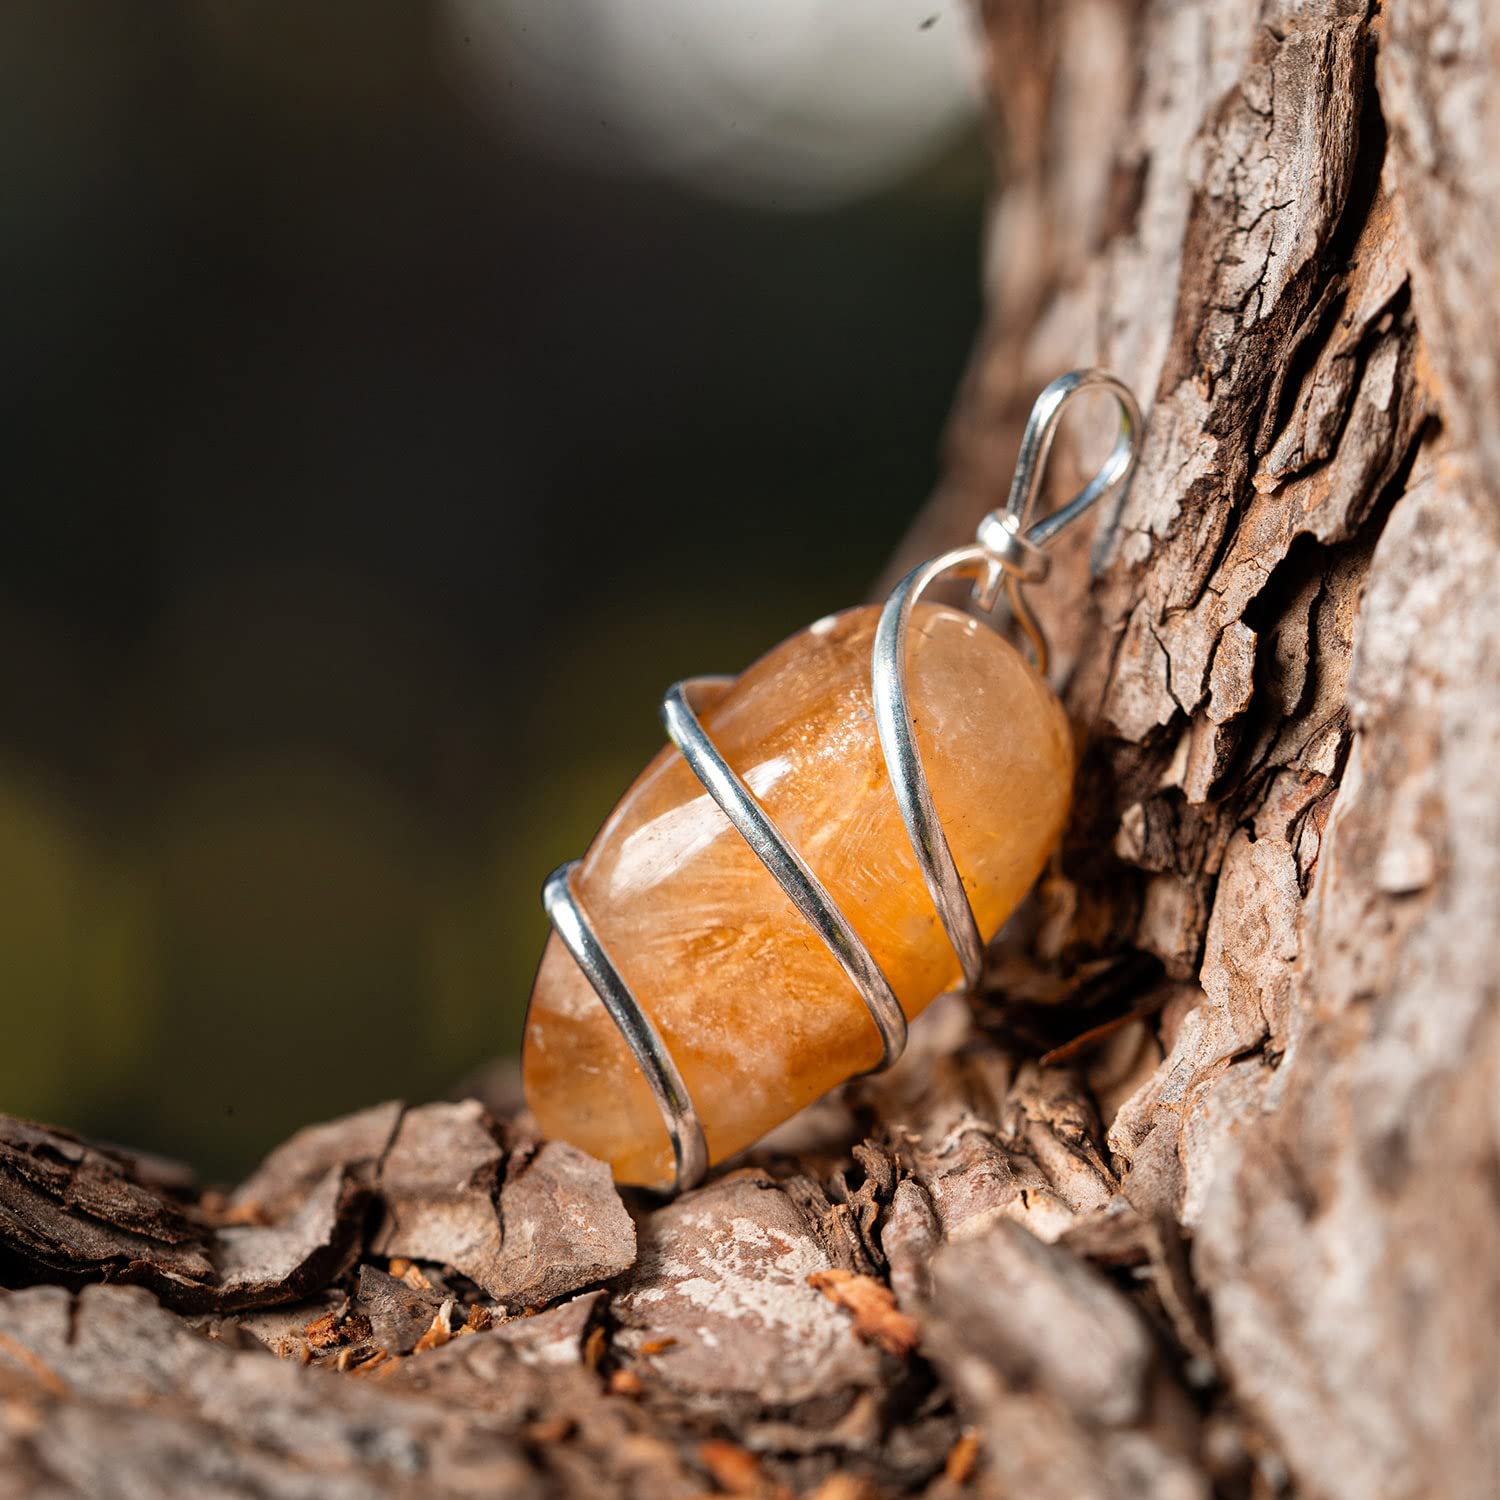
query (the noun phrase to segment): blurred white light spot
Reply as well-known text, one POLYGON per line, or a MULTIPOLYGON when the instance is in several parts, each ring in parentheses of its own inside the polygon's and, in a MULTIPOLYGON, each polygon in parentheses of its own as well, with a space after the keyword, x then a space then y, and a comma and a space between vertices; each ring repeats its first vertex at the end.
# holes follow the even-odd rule
POLYGON ((549 149, 616 171, 651 171, 689 182, 700 191, 778 208, 818 209, 867 196, 923 166, 969 125, 977 109, 979 67, 968 7, 959 0, 576 0, 444 0, 446 39, 458 85, 509 131, 523 131, 549 149))

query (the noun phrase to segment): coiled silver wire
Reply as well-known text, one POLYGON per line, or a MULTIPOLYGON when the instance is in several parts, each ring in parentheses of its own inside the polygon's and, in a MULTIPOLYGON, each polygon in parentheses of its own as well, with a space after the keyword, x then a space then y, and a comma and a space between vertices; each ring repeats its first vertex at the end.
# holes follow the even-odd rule
MULTIPOLYGON (((911 718, 906 669, 906 636, 917 601, 939 579, 969 577, 978 608, 993 611, 1003 584, 1015 619, 1030 641, 1039 671, 1048 670, 1047 641, 1024 597, 1024 585, 1044 581, 1049 569, 1046 545, 1099 500, 1124 488, 1134 468, 1142 415, 1131 390, 1113 375, 1091 368, 1062 375, 1042 390, 1028 418, 1007 503, 980 522, 974 543, 931 558, 907 573, 890 593, 877 624, 871 663, 875 718, 887 770, 924 882, 961 966, 965 987, 974 988, 981 977, 984 942, 931 797, 911 718), (1119 422, 1115 444, 1094 477, 1063 506, 1033 520, 1058 423, 1069 400, 1088 392, 1108 393, 1118 405, 1119 422)), ((852 925, 740 776, 729 766, 702 726, 698 713, 730 687, 732 678, 698 678, 676 684, 665 694, 660 711, 668 735, 706 790, 831 952, 860 995, 882 1040, 882 1069, 898 1059, 906 1043, 907 1019, 887 979, 852 925)), ((676 1192, 696 1186, 707 1172, 708 1154, 703 1128, 684 1081, 659 1031, 614 963, 573 890, 574 860, 556 869, 545 882, 542 900, 554 929, 614 1020, 650 1087, 672 1143, 676 1192)))

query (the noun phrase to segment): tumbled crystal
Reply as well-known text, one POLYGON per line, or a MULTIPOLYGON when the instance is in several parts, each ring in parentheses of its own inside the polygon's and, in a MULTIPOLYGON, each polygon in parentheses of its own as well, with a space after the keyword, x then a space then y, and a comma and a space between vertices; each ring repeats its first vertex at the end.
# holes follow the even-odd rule
MULTIPOLYGON (((852 982, 670 745, 654 758, 614 809, 574 876, 576 896, 610 955, 667 1044, 698 1110, 713 1162, 741 1149, 843 1080, 878 1063, 882 1051, 875 1027, 852 982)), ((871 650, 879 610, 871 605, 830 617, 793 636, 757 662, 700 718, 708 734, 839 905, 886 975, 908 1018, 960 979, 958 962, 922 880, 890 785, 872 713, 871 650)), ((914 728, 936 807, 984 938, 992 937, 1040 873, 1066 817, 1072 772, 1071 740, 1063 711, 1046 684, 1013 647, 971 616, 927 603, 916 607, 906 648, 914 728)), ((622 1182, 668 1186, 674 1166, 665 1126, 646 1083, 607 1012, 555 934, 546 947, 530 1001, 522 1063, 527 1099, 543 1131, 607 1160, 622 1182)))

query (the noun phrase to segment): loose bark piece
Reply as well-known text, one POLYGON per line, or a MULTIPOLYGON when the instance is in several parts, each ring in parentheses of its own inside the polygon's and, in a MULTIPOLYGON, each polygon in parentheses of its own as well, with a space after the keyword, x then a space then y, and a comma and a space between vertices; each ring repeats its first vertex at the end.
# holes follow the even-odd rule
POLYGON ((500 1263, 486 1290, 512 1306, 537 1308, 629 1269, 636 1257, 636 1228, 624 1207, 606 1166, 566 1143, 547 1143, 522 1162, 513 1157, 498 1203, 503 1235, 500 1263))
POLYGON ((520 1360, 532 1365, 573 1367, 584 1363, 588 1338, 608 1302, 607 1292, 596 1290, 587 1292, 537 1314, 512 1319, 496 1326, 493 1335, 511 1349, 520 1360))
POLYGON ((304 1128, 270 1154, 258 1169, 229 1197, 228 1218, 247 1223, 277 1223, 296 1213, 334 1167, 371 1179, 392 1141, 405 1109, 399 1102, 392 1101, 339 1118, 304 1128))
POLYGON ((419 1289, 370 1265, 363 1265, 359 1271, 356 1294, 356 1305, 369 1322, 373 1341, 377 1347, 392 1355, 408 1354, 432 1322, 441 1305, 441 1298, 430 1290, 419 1289))
POLYGON ((191 1221, 180 1206, 139 1179, 127 1158, 92 1147, 70 1134, 0 1114, 0 1275, 32 1279, 39 1273, 63 1280, 97 1279, 146 1284, 165 1295, 187 1299, 207 1295, 215 1273, 206 1251, 204 1229, 191 1221))
POLYGON ((223 1309, 297 1300, 334 1280, 352 1260, 368 1192, 339 1168, 332 1169, 284 1225, 232 1225, 215 1232, 200 1214, 195 1223, 179 1205, 136 1178, 130 1159, 93 1148, 68 1135, 0 1116, 0 1249, 32 1279, 39 1273, 70 1283, 91 1279, 148 1286, 172 1306, 193 1310, 223 1309))
POLYGON ((332 1283, 352 1265, 360 1249, 362 1224, 371 1197, 368 1188, 342 1167, 333 1167, 284 1224, 269 1226, 229 1226, 216 1235, 214 1256, 219 1279, 213 1305, 228 1308, 295 1300, 332 1283))
POLYGON ((1209 1493, 1195 1460, 1197 1418, 1183 1394, 1171 1383, 1146 1324, 1123 1297, 1075 1257, 1034 1237, 1013 1222, 1000 1219, 981 1235, 945 1249, 936 1257, 930 1317, 935 1358, 955 1382, 982 1430, 994 1472, 1007 1492, 1082 1500, 1125 1492, 1188 1498, 1209 1493))
POLYGON ((1061 1232, 1078 1212, 1104 1205, 1114 1191, 1115 1179, 1102 1153, 1102 1136, 1092 1102, 1073 1070, 1020 1065, 1011 1050, 977 1039, 968 1010, 953 998, 924 1030, 921 1052, 891 1074, 863 1084, 863 1096, 884 1122, 889 1149, 924 1192, 944 1236, 961 1238, 1001 1214, 1017 1218, 1048 1239, 1061 1232))
POLYGON ((378 1254, 450 1265, 488 1291, 501 1284, 501 1225, 496 1203, 505 1156, 496 1124, 475 1100, 454 1104, 433 1104, 405 1113, 380 1166, 379 1187, 386 1214, 371 1248, 378 1254))
POLYGON ((880 1385, 879 1356, 858 1339, 847 1317, 808 1284, 808 1277, 831 1267, 823 1246, 783 1192, 761 1172, 735 1172, 649 1215, 642 1225, 638 1265, 619 1281, 613 1312, 620 1326, 617 1344, 626 1355, 648 1342, 674 1341, 655 1363, 654 1377, 684 1400, 725 1415, 766 1406, 846 1411, 859 1390, 880 1385))
POLYGON ((920 1338, 920 1327, 916 1319, 896 1309, 894 1295, 888 1287, 871 1277, 832 1268, 826 1271, 814 1272, 809 1278, 809 1284, 853 1315, 855 1329, 861 1338, 894 1356, 904 1358, 914 1350, 920 1338))
POLYGON ((538 1307, 626 1269, 635 1257, 635 1230, 605 1167, 561 1142, 517 1149, 508 1162, 497 1122, 474 1100, 456 1104, 435 1104, 407 1112, 381 1165, 378 1185, 387 1212, 373 1243, 374 1253, 450 1265, 494 1297, 517 1307, 538 1307))

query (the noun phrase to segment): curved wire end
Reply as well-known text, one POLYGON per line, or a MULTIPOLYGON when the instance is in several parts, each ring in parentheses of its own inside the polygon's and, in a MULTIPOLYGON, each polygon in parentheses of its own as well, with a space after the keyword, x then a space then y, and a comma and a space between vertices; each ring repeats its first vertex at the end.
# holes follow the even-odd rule
POLYGON ((1032 644, 1039 671, 1047 672, 1049 652, 1046 636, 1024 596, 1024 586, 1047 576, 1045 550, 1057 535, 1103 498, 1122 492, 1135 470, 1143 421, 1140 407, 1131 389, 1115 375, 1097 368, 1067 372, 1048 384, 1034 402, 1024 430, 1007 503, 1002 510, 989 513, 980 524, 976 542, 994 557, 994 564, 974 593, 982 608, 992 608, 1002 578, 1014 616, 1032 644), (1115 398, 1119 419, 1115 443, 1098 470, 1076 494, 1043 517, 1034 518, 1056 434, 1064 409, 1076 396, 1104 392, 1115 398))
POLYGON ((673 1191, 680 1192, 700 1184, 709 1165, 705 1136, 696 1109, 665 1042, 607 953, 573 890, 572 875, 580 862, 575 860, 555 869, 543 885, 542 900, 552 926, 606 1008, 642 1072, 661 1113, 672 1147, 675 1167, 673 1191))
POLYGON ((1014 516, 1027 542, 1042 548, 1099 500, 1123 488, 1133 472, 1137 458, 1136 442, 1144 424, 1139 405, 1131 389, 1115 375, 1098 369, 1072 371, 1053 380, 1039 394, 1028 417, 1004 514, 1014 516), (1063 410, 1075 397, 1092 392, 1111 394, 1118 405, 1119 421, 1115 443, 1094 476, 1068 501, 1041 519, 1032 519, 1063 410))

